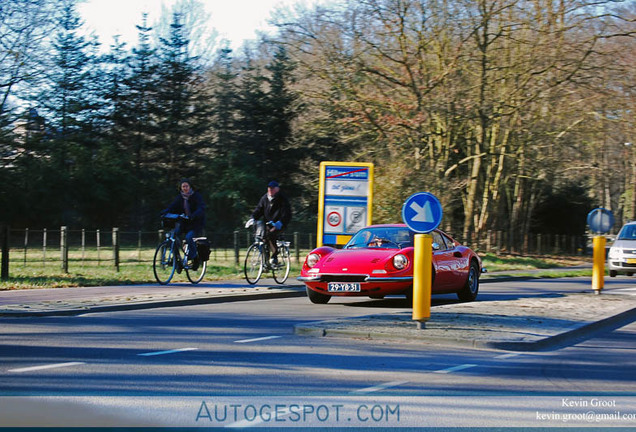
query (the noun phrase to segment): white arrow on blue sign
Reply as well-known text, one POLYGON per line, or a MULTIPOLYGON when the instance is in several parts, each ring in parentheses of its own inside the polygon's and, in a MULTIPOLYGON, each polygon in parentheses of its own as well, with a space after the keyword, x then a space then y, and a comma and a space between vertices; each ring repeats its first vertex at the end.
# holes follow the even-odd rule
POLYGON ((443 213, 441 204, 435 195, 425 192, 421 192, 412 195, 406 200, 402 208, 402 218, 405 224, 412 230, 418 233, 429 233, 440 225, 443 213))
POLYGON ((614 217, 612 212, 604 208, 597 208, 588 213, 587 220, 589 226, 591 231, 596 233, 600 233, 604 234, 610 231, 614 224, 614 217))

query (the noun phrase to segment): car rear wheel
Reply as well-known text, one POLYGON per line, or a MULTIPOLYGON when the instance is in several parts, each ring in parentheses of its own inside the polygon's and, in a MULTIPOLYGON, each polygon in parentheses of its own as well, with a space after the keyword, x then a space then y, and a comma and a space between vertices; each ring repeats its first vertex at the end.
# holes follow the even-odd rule
POLYGON ((310 288, 306 287, 306 289, 307 295, 311 302, 315 304, 324 304, 328 303, 331 297, 331 296, 319 293, 310 289, 310 288))
POLYGON ((457 294, 458 298, 462 301, 467 302, 475 300, 477 296, 479 287, 479 268, 478 264, 473 260, 470 265, 468 277, 465 285, 457 294))

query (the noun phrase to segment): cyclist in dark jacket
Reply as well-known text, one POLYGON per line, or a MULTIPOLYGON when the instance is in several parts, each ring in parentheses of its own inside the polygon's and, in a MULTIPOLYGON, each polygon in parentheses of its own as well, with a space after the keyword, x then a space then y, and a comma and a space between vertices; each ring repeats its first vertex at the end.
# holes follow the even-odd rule
POLYGON ((197 250, 194 238, 202 235, 205 225, 205 211, 206 207, 202 196, 199 192, 195 191, 189 179, 182 179, 179 183, 179 193, 168 207, 162 211, 162 214, 169 213, 174 213, 186 216, 187 219, 177 226, 174 234, 179 235, 185 231, 185 239, 188 245, 188 260, 194 260, 197 255, 197 250))
POLYGON ((288 225, 292 217, 291 207, 288 200, 280 191, 280 184, 276 181, 271 181, 268 185, 268 190, 266 194, 262 196, 252 214, 251 219, 248 223, 264 218, 267 222, 268 238, 269 245, 272 252, 271 263, 275 265, 278 263, 277 257, 278 251, 276 244, 279 235, 288 225))

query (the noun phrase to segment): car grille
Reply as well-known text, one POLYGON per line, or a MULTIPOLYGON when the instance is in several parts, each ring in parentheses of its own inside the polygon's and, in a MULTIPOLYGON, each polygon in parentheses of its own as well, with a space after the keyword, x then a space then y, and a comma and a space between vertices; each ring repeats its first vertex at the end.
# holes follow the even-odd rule
POLYGON ((367 275, 354 275, 332 274, 322 274, 320 278, 321 282, 365 282, 367 275))
POLYGON ((629 268, 636 268, 636 264, 631 264, 619 262, 612 262, 612 265, 616 267, 629 268))

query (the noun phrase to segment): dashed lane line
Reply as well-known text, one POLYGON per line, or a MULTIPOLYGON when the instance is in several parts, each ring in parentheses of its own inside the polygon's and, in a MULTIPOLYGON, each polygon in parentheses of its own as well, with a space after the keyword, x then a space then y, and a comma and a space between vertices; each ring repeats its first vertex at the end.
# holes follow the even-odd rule
POLYGON ((254 338, 250 339, 246 339, 234 341, 234 343, 248 343, 262 341, 275 339, 283 337, 281 336, 268 336, 266 337, 254 338))
POLYGON ((477 364, 462 364, 464 365, 460 365, 444 369, 434 371, 431 373, 446 374, 467 369, 478 366, 477 364))
POLYGON ((67 362, 61 363, 52 364, 37 366, 21 368, 7 370, 10 372, 18 373, 35 371, 49 369, 60 368, 73 366, 85 364, 85 362, 67 362))
POLYGON ((375 386, 359 389, 350 392, 350 394, 372 393, 373 392, 399 386, 408 383, 408 381, 393 381, 389 382, 375 386))
POLYGON ((161 355, 170 354, 188 351, 198 350, 198 348, 188 347, 189 348, 184 348, 169 350, 163 351, 151 352, 136 354, 139 356, 154 356, 161 355))
MULTIPOLYGON (((396 387, 407 383, 410 381, 393 381, 390 382, 369 387, 355 390, 350 392, 350 394, 370 393, 382 390, 389 388, 396 387)), ((443 374, 447 374, 459 371, 468 369, 479 366, 478 364, 464 364, 442 369, 428 372, 430 373, 443 374)), ((501 359, 506 359, 516 357, 522 355, 521 353, 509 353, 497 356, 494 358, 501 359)))
POLYGON ((496 359, 505 359, 512 358, 522 355, 519 353, 507 353, 509 354, 504 354, 493 357, 496 359))

